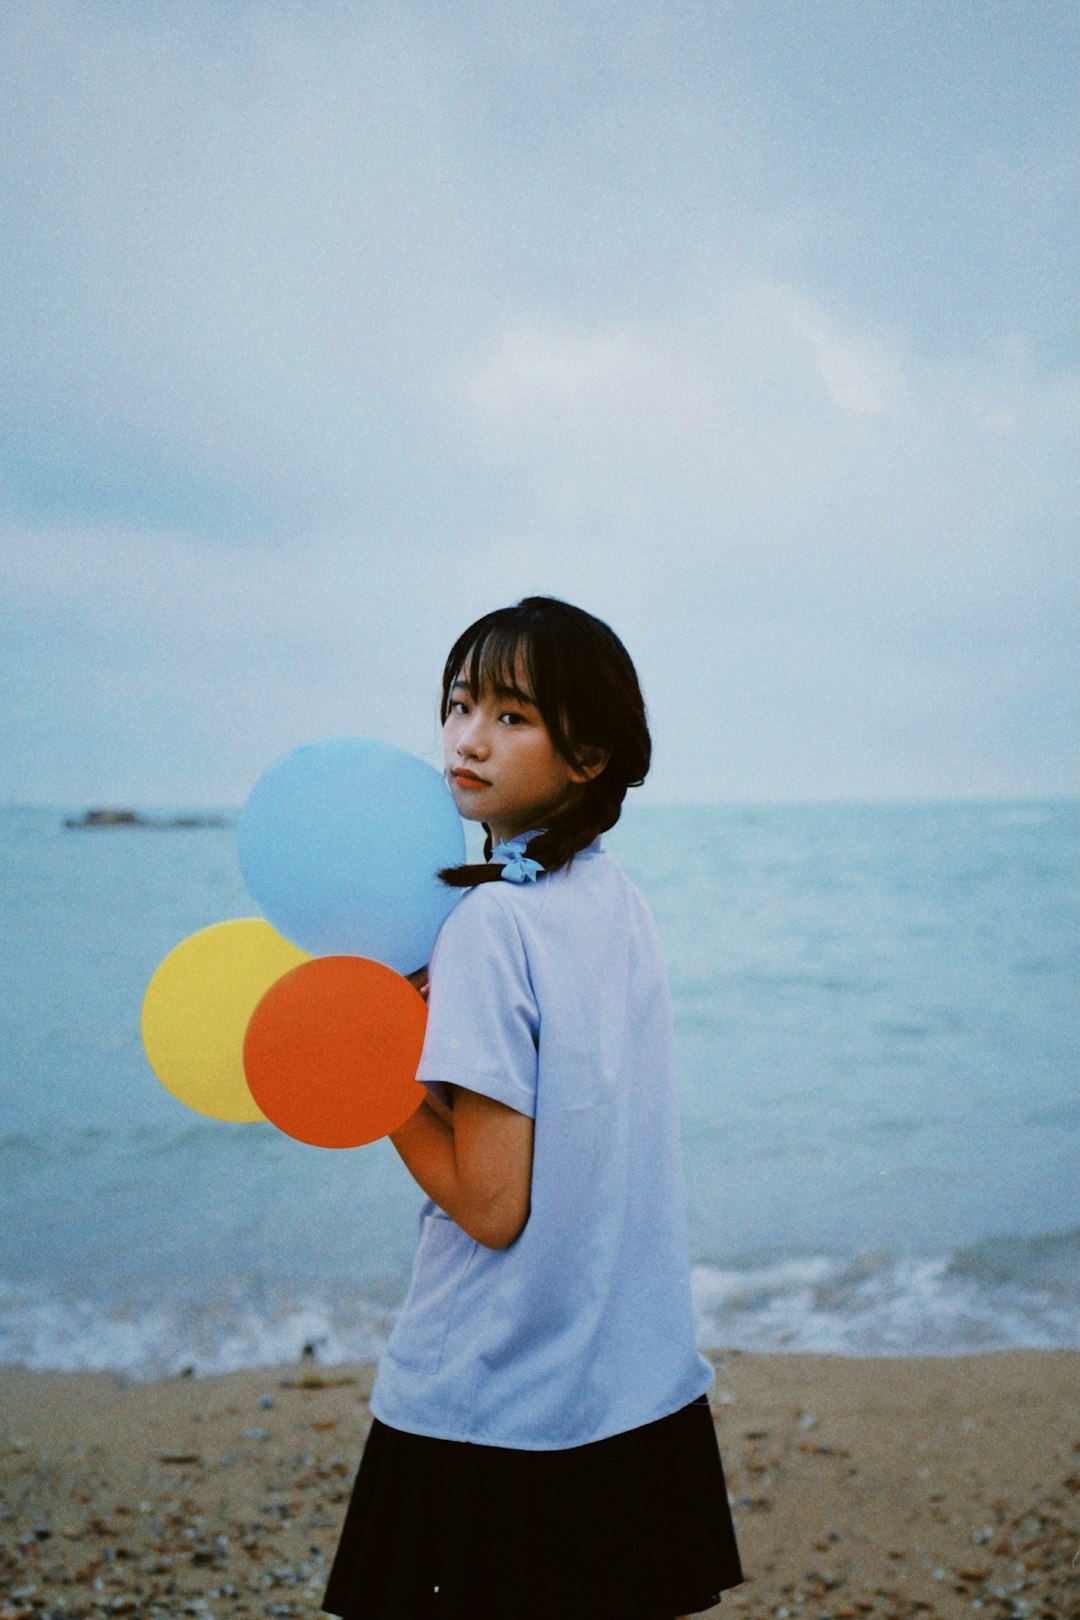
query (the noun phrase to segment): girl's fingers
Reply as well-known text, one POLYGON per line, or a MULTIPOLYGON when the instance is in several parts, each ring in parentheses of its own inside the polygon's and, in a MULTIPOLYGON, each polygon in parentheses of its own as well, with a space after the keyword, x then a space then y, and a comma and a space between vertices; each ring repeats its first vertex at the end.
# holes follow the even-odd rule
POLYGON ((414 986, 426 1002, 429 992, 428 968, 425 966, 406 976, 408 982, 414 986))

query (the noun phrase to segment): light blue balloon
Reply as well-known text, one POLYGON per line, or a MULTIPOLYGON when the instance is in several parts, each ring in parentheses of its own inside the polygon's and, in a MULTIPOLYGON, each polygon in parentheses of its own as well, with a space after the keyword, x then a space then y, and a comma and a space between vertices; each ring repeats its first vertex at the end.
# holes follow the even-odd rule
POLYGON ((247 889, 273 927, 290 941, 316 956, 340 954, 366 956, 407 974, 427 964, 440 923, 464 892, 441 884, 437 871, 465 860, 465 838, 460 818, 442 774, 425 762, 386 742, 366 737, 336 737, 301 746, 272 764, 254 786, 238 823, 239 864, 247 889))

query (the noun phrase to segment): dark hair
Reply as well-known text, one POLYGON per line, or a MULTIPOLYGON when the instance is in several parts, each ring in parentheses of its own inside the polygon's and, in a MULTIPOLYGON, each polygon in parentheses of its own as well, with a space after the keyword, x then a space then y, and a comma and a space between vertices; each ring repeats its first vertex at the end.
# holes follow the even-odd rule
MULTIPOLYGON (((514 687, 523 675, 556 749, 573 768, 581 770, 594 749, 608 755, 605 766, 580 788, 568 806, 551 818, 547 829, 529 842, 527 853, 549 872, 559 869, 618 820, 627 788, 641 784, 650 768, 651 744, 644 702, 633 663, 621 641, 607 624, 581 609, 551 597, 527 597, 514 606, 487 613, 460 636, 448 656, 443 674, 441 720, 447 719, 453 686, 461 679, 474 696, 485 686, 514 687)), ((439 875, 449 885, 467 887, 500 878, 502 865, 489 863, 446 868, 439 875)), ((484 854, 491 855, 490 832, 484 854)))

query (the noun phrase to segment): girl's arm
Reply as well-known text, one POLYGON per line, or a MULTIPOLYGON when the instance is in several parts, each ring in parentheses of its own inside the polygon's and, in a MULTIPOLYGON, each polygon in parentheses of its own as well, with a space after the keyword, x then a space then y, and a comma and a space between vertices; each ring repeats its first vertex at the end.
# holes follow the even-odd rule
POLYGON ((440 1100, 429 1091, 425 1099, 426 1104, 443 1122, 452 1127, 453 1123, 453 1117, 452 1106, 440 1100))
POLYGON ((433 1108, 427 1100, 391 1138, 404 1163, 426 1194, 473 1239, 489 1248, 502 1249, 513 1243, 523 1230, 529 1215, 534 1121, 503 1104, 462 1088, 454 1088, 452 1111, 433 1108))

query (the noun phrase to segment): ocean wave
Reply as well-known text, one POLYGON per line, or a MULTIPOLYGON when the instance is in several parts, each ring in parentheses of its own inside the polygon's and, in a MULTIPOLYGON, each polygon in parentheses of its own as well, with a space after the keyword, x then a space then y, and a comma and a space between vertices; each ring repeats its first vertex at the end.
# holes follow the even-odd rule
POLYGON ((821 1255, 782 1259, 755 1268, 697 1266, 693 1274, 694 1299, 704 1348, 874 1356, 956 1355, 1005 1348, 1077 1348, 1076 1247, 1067 1234, 1050 1239, 993 1241, 952 1255, 922 1256, 870 1251, 849 1259, 821 1255), (1024 1263, 1040 1257, 1027 1253, 1032 1244, 1042 1246, 1042 1266, 1026 1270, 1024 1263))
MULTIPOLYGON (((1076 1348, 1077 1233, 991 1239, 948 1255, 921 1256, 876 1250, 846 1257, 813 1255, 732 1266, 698 1265, 692 1275, 700 1344, 706 1349, 878 1356, 954 1355, 1006 1348, 1076 1348)), ((326 1365, 377 1358, 396 1318, 397 1299, 366 1299, 309 1286, 240 1284, 202 1297, 98 1301, 37 1286, 0 1284, 0 1361, 42 1370, 113 1371, 137 1379, 168 1377, 189 1369, 203 1375, 296 1361, 308 1344, 326 1365)))
POLYGON ((366 1301, 346 1308, 309 1293, 279 1291, 271 1297, 250 1298, 238 1291, 200 1301, 103 1303, 84 1298, 62 1298, 43 1289, 0 1285, 0 1363, 25 1365, 33 1370, 116 1372, 137 1380, 171 1377, 186 1371, 206 1375, 297 1361, 308 1346, 327 1365, 375 1359, 388 1336, 394 1315, 386 1306, 366 1301))

